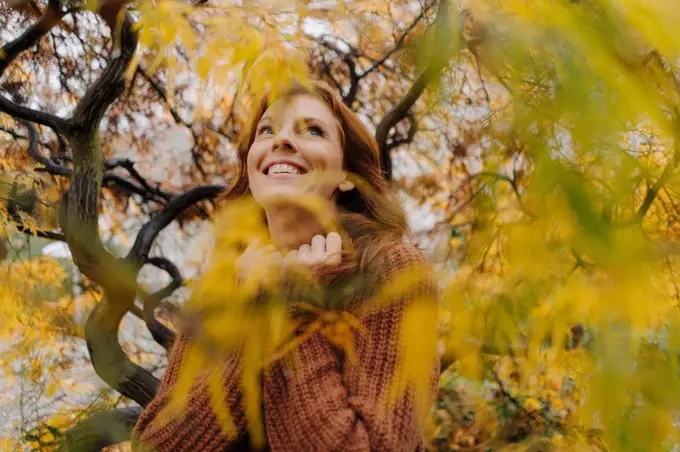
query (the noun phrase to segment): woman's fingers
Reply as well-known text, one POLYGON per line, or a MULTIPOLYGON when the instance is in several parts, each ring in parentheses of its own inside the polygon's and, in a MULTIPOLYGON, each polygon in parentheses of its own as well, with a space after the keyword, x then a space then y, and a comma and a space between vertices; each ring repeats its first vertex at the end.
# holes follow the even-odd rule
POLYGON ((326 250, 326 245, 324 236, 317 234, 312 239, 311 246, 311 250, 314 255, 318 257, 322 257, 326 250))
POLYGON ((311 246, 308 244, 303 244, 299 249, 297 254, 298 258, 298 263, 305 265, 309 265, 313 264, 312 259, 312 255, 311 246))
POLYGON ((289 263, 293 263, 297 262, 298 258, 298 250, 290 250, 292 251, 288 252, 284 259, 284 263, 288 264, 289 263))
POLYGON ((326 239, 326 263, 332 265, 339 265, 341 262, 342 240, 339 234, 335 232, 331 232, 326 239))
POLYGON ((262 241, 257 238, 250 242, 245 250, 236 261, 236 267, 240 278, 259 277, 267 276, 273 273, 269 270, 273 267, 277 267, 281 265, 283 258, 281 254, 273 244, 262 246, 262 241))
POLYGON ((259 248, 261 245, 261 240, 260 238, 256 238, 252 240, 251 240, 244 252, 250 250, 259 248))
POLYGON ((342 240, 338 233, 333 232, 325 236, 318 234, 313 237, 310 244, 304 244, 297 249, 288 252, 284 257, 273 244, 262 246, 262 242, 256 239, 251 242, 237 262, 246 275, 254 270, 267 272, 269 268, 281 265, 298 264, 309 267, 316 267, 322 265, 337 265, 341 263, 342 240))
POLYGON ((275 245, 271 244, 258 249, 263 254, 269 254, 275 252, 277 252, 277 249, 275 245))
POLYGON ((326 238, 325 242, 326 248, 326 252, 331 253, 337 252, 341 250, 342 244, 342 240, 340 235, 336 232, 330 232, 326 238))
POLYGON ((301 264, 309 266, 313 266, 325 264, 338 265, 341 261, 342 239, 338 233, 331 233, 326 237, 319 235, 315 235, 312 239, 311 245, 307 244, 302 245, 298 250, 297 254, 294 259, 301 264))
POLYGON ((271 266, 279 267, 283 264, 284 258, 282 254, 277 251, 267 255, 267 260, 269 260, 271 266))

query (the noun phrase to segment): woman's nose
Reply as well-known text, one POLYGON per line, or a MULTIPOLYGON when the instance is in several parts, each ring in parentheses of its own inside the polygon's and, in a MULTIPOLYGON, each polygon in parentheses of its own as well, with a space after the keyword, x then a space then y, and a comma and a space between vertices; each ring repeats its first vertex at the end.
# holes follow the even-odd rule
POLYGON ((273 145, 273 150, 281 149, 285 149, 294 152, 298 152, 294 142, 293 132, 291 126, 286 126, 281 128, 275 138, 273 145))

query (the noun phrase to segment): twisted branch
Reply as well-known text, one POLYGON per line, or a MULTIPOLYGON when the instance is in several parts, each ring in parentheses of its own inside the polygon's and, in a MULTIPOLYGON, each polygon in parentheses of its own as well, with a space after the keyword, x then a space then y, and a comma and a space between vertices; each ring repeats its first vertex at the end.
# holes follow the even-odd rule
POLYGON ((150 249, 153 242, 160 232, 166 227, 184 211, 188 208, 203 200, 215 198, 218 195, 227 187, 223 185, 206 185, 193 188, 173 198, 164 208, 161 212, 144 225, 137 236, 136 240, 126 258, 127 261, 134 265, 140 265, 147 260, 150 249))
POLYGON ((183 284, 183 279, 179 270, 171 261, 166 258, 160 257, 153 257, 148 259, 147 263, 155 266, 166 271, 171 276, 172 280, 170 284, 156 292, 149 295, 144 301, 144 320, 149 331, 156 342, 163 346, 166 350, 170 350, 174 342, 175 337, 175 333, 157 320, 155 316, 155 311, 161 301, 170 295, 183 284))

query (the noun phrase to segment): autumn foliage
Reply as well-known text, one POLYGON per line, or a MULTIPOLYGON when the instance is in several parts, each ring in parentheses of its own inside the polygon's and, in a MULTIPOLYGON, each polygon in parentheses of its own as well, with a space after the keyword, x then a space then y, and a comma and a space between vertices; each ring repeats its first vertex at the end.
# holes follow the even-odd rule
MULTIPOLYGON (((410 238, 435 265, 441 282, 439 344, 443 371, 430 425, 431 450, 603 450, 660 451, 677 449, 680 399, 679 153, 680 125, 680 7, 671 1, 619 0, 318 1, 187 2, 172 0, 130 2, 49 0, 0 7, 0 329, 5 406, 14 409, 0 445, 8 450, 51 450, 99 414, 115 413, 119 429, 101 444, 124 442, 141 401, 116 378, 121 369, 132 372, 152 388, 162 373, 179 306, 215 302, 222 294, 235 301, 208 333, 236 341, 255 329, 282 348, 288 321, 281 303, 253 311, 253 293, 239 294, 225 282, 234 258, 225 249, 265 233, 250 207, 236 204, 217 211, 214 200, 234 178, 236 146, 253 98, 262 92, 279 93, 294 80, 324 79, 377 135, 386 174, 410 214, 413 231, 410 238), (96 360, 108 340, 120 331, 122 367, 96 360), (98 203, 90 212, 64 200, 87 195, 80 187, 90 188, 98 203), (72 254, 57 258, 40 250, 63 241, 72 254), (92 101, 91 86, 101 86, 105 101, 92 101), (110 334, 92 340, 90 325, 110 334)), ((317 306, 309 311, 340 348, 351 350, 352 334, 362 334, 351 318, 317 306)), ((419 382, 429 370, 416 359, 424 346, 415 314, 404 325, 404 352, 413 359, 403 371, 419 382)), ((176 409, 193 375, 210 358, 197 348, 178 394, 176 409)), ((418 277, 407 275, 391 286, 392 297, 418 277)), ((253 373, 265 360, 263 351, 252 364, 253 373)), ((255 378, 247 386, 257 401, 255 378)), ((229 413, 219 412, 227 429, 229 413)), ((250 344, 266 350, 270 342, 250 344)))

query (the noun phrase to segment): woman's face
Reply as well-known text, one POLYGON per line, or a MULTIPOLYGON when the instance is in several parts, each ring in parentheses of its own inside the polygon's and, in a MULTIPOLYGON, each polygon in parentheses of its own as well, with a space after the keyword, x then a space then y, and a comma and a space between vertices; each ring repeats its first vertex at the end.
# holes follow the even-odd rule
POLYGON ((261 204, 269 197, 276 196, 316 195, 329 199, 343 179, 343 149, 340 131, 341 125, 333 112, 325 102, 310 95, 301 94, 276 101, 266 110, 257 126, 254 139, 247 156, 247 169, 250 189, 256 201, 261 204))

